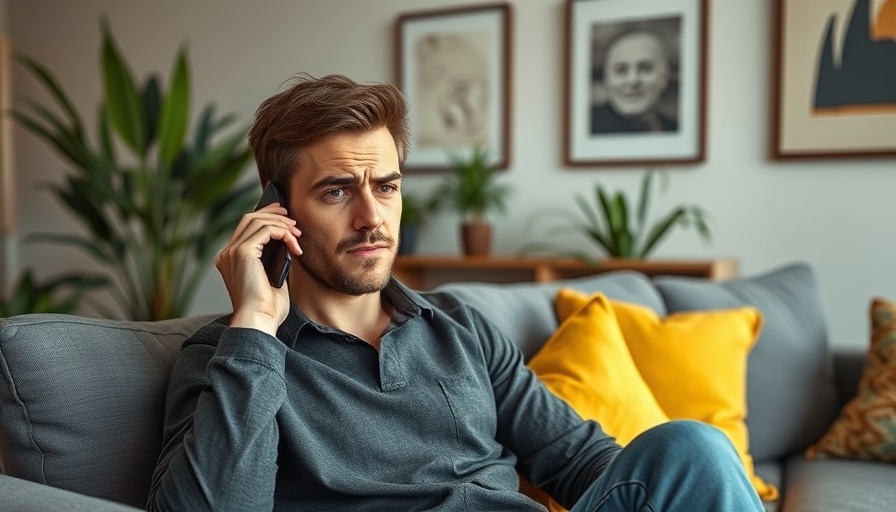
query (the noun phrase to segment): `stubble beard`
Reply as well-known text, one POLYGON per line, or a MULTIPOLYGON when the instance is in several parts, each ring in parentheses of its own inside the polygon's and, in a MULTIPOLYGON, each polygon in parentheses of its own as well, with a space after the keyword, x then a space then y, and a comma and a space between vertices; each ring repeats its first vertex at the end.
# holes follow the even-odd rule
POLYGON ((313 249, 319 245, 307 243, 308 248, 298 260, 299 263, 308 275, 321 286, 347 295, 358 296, 378 292, 385 288, 390 279, 395 258, 397 246, 392 238, 382 232, 362 231, 356 235, 339 243, 334 253, 341 254, 358 245, 380 242, 389 243, 390 251, 381 257, 365 259, 360 265, 350 267, 333 259, 329 259, 322 251, 313 249))

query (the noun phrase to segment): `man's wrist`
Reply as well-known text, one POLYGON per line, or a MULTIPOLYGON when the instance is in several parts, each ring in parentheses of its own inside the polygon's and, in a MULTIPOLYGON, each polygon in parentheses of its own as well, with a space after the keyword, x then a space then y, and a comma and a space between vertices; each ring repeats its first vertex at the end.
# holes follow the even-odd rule
POLYGON ((269 315, 255 312, 242 312, 238 311, 233 314, 230 323, 230 327, 241 328, 247 328, 256 329, 275 337, 279 324, 277 320, 269 315))

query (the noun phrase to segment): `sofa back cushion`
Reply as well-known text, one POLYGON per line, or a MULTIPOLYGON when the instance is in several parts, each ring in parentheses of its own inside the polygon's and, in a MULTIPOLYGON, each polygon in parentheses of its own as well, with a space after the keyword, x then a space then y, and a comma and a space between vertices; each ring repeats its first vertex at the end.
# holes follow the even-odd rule
POLYGON ((670 312, 728 308, 749 305, 761 310, 765 322, 762 332, 748 359, 747 424, 750 435, 750 451, 756 461, 775 459, 801 451, 821 436, 837 413, 837 400, 825 318, 815 277, 810 267, 804 264, 791 264, 760 275, 721 282, 682 277, 661 277, 654 280, 670 312))
POLYGON ((151 476, 160 448, 166 387, 173 362, 185 338, 214 317, 197 317, 159 322, 133 322, 100 320, 64 315, 34 314, 0 319, 0 467, 9 475, 77 492, 142 507, 145 503, 151 476))
POLYGON ((551 336, 558 326, 554 305, 554 295, 559 288, 571 288, 587 294, 602 292, 609 298, 644 305, 661 315, 665 314, 666 310, 661 297, 650 280, 643 274, 630 271, 616 271, 587 277, 543 283, 492 284, 488 283, 451 283, 440 286, 435 291, 452 293, 460 300, 479 310, 518 346, 527 360, 531 358, 551 336))

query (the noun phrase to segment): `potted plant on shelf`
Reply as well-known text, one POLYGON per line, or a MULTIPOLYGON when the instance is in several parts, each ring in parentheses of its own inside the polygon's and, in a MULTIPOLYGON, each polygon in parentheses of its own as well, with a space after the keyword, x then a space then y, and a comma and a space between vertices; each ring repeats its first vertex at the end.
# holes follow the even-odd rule
MULTIPOLYGON (((221 132, 235 121, 233 115, 218 116, 211 104, 203 109, 191 138, 186 137, 191 110, 189 65, 185 51, 178 52, 166 91, 157 76, 151 74, 139 89, 104 20, 101 57, 104 98, 98 111, 95 144, 88 139, 81 116, 52 73, 32 59, 19 55, 20 62, 43 86, 59 108, 59 114, 33 100, 12 114, 21 125, 46 142, 74 169, 62 183, 48 186, 59 202, 85 227, 85 234, 39 234, 31 239, 71 246, 84 251, 115 277, 108 289, 126 317, 135 320, 154 320, 184 316, 220 245, 258 198, 257 182, 239 182, 252 157, 245 141, 245 128, 228 135, 221 132)), ((111 311, 101 310, 104 316, 115 316, 111 311)))
MULTIPOLYGON (((621 190, 612 195, 599 183, 595 185, 593 198, 590 202, 582 193, 575 193, 574 197, 579 214, 557 209, 544 210, 536 216, 540 219, 555 218, 562 222, 549 231, 549 236, 560 236, 574 233, 583 235, 609 257, 645 259, 655 250, 659 243, 671 233, 674 227, 693 228, 704 241, 711 241, 711 234, 706 219, 707 215, 704 209, 696 205, 688 204, 676 206, 658 220, 648 226, 648 218, 656 171, 649 168, 642 178, 636 208, 631 210, 632 203, 621 190)), ((525 245, 521 252, 546 250, 590 261, 594 259, 580 252, 566 250, 565 245, 549 242, 536 242, 525 245)), ((668 178, 664 172, 659 174, 663 181, 661 185, 664 189, 668 178)))
POLYGON ((446 207, 458 213, 463 219, 461 227, 461 239, 464 254, 468 256, 483 256, 491 253, 492 227, 485 217, 492 212, 506 212, 506 202, 511 192, 511 186, 497 182, 497 175, 486 148, 477 147, 471 150, 470 154, 466 157, 460 153, 450 153, 449 157, 453 171, 452 175, 436 188, 430 203, 435 210, 446 207))
POLYGON ((414 194, 408 193, 402 193, 402 211, 400 219, 400 223, 398 255, 406 255, 415 254, 419 228, 424 222, 428 212, 428 208, 424 201, 414 194))

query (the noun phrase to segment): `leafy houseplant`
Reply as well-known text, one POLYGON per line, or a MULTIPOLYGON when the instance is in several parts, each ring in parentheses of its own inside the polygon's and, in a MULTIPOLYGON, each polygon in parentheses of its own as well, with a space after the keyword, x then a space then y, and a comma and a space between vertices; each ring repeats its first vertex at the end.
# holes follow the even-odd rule
POLYGON ((465 255, 486 255, 490 252, 491 226, 486 220, 486 215, 492 212, 506 212, 506 202, 511 192, 510 186, 497 182, 497 174, 489 159, 489 151, 485 148, 474 148, 467 158, 459 153, 448 154, 454 173, 436 189, 430 203, 434 209, 448 207, 463 217, 462 236, 465 255))
POLYGON ((428 210, 428 205, 423 202, 419 197, 409 193, 402 193, 402 211, 400 221, 400 229, 398 253, 403 255, 406 254, 412 254, 415 252, 418 230, 425 220, 428 210))
POLYGON ((110 291, 126 317, 136 320, 152 320, 177 317, 185 315, 201 280, 210 265, 220 242, 228 235, 244 212, 250 210, 257 196, 257 184, 237 182, 252 158, 245 142, 245 129, 219 138, 221 131, 234 121, 233 116, 217 116, 212 105, 205 106, 189 141, 187 135, 190 113, 190 74, 186 52, 181 50, 176 59, 167 89, 163 93, 158 76, 150 75, 139 89, 106 24, 103 20, 101 60, 104 97, 98 112, 95 144, 88 139, 82 118, 51 72, 32 59, 19 55, 19 60, 46 89, 59 108, 61 116, 35 101, 27 101, 26 108, 12 112, 19 123, 51 146, 73 169, 62 184, 48 185, 58 201, 86 228, 86 234, 37 234, 33 240, 63 244, 83 250, 116 277, 110 291))
POLYGON ((109 280, 102 276, 84 276, 77 274, 69 274, 60 276, 41 282, 36 279, 31 270, 26 270, 20 277, 7 298, 0 296, 0 318, 31 313, 73 313, 83 296, 89 289, 107 285, 109 280))
MULTIPOLYGON (((704 241, 710 241, 711 235, 706 220, 706 213, 701 207, 694 205, 680 205, 674 208, 649 226, 647 222, 656 171, 649 169, 642 178, 636 209, 630 210, 631 203, 623 192, 619 191, 611 195, 599 183, 595 186, 593 203, 580 193, 576 193, 574 198, 578 208, 578 216, 562 210, 551 210, 544 213, 543 217, 559 217, 564 224, 552 234, 578 233, 584 235, 608 256, 618 258, 647 258, 664 238, 669 235, 675 226, 693 227, 704 241)), ((529 244, 526 250, 541 249, 559 249, 558 244, 529 244)), ((585 259, 591 259, 582 254, 566 252, 566 254, 585 259)), ((667 178, 664 172, 660 177, 667 178)))

